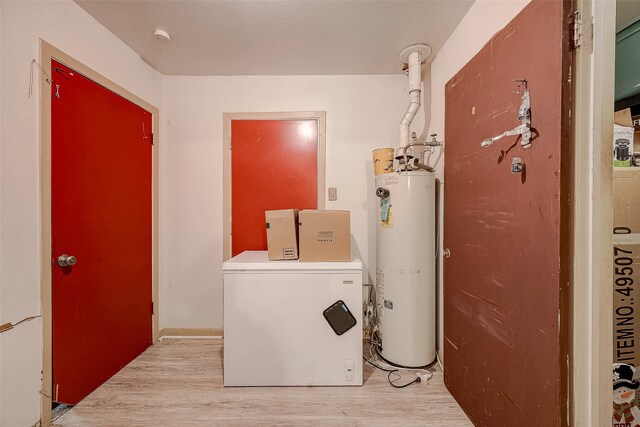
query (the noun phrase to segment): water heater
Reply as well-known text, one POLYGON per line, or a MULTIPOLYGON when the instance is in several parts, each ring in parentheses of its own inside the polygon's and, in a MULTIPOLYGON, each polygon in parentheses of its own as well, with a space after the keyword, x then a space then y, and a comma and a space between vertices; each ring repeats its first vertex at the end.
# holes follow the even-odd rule
POLYGON ((434 173, 422 170, 377 175, 375 180, 378 199, 376 235, 377 254, 376 285, 376 308, 381 346, 380 353, 388 362, 407 367, 419 367, 432 363, 436 357, 436 300, 435 279, 436 271, 435 178, 434 173))

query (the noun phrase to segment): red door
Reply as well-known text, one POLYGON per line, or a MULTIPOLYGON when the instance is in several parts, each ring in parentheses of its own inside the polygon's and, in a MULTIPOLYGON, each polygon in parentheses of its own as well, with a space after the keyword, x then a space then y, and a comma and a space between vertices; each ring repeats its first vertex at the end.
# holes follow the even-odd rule
POLYGON ((267 250, 265 222, 265 211, 283 209, 317 209, 318 139, 318 122, 314 120, 232 120, 232 172, 232 257, 246 250, 267 250))
POLYGON ((569 80, 570 50, 568 33, 571 2, 534 0, 447 83, 445 90, 444 248, 449 249, 449 257, 444 260, 444 335, 445 385, 476 426, 558 426, 566 424, 568 411, 568 287, 570 268, 570 224, 571 148, 569 110, 569 80), (480 142, 517 127, 520 99, 514 79, 527 79, 531 102, 531 117, 534 137, 531 148, 523 150, 517 137, 504 137, 485 149, 480 142), (511 173, 511 164, 516 156, 525 164, 521 173, 511 173))
POLYGON ((53 83, 51 103, 52 249, 53 373, 53 401, 62 403, 76 404, 152 344, 152 114, 52 59, 53 83), (57 262, 63 254, 76 257, 76 265, 61 267, 57 262))

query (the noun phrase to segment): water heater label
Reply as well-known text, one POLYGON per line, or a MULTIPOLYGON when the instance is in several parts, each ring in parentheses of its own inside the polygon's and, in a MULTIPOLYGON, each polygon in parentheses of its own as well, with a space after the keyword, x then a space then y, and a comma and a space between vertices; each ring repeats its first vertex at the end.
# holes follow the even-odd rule
POLYGON ((386 186, 398 185, 398 178, 396 175, 392 175, 392 176, 385 177, 384 184, 386 186))

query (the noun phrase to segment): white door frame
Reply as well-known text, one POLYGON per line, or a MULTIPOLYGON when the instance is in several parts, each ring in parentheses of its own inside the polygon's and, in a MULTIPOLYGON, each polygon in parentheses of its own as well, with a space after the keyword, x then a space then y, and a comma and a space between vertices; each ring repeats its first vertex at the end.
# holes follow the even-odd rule
MULTIPOLYGON (((41 203, 41 253, 40 278, 42 325, 42 379, 41 400, 41 425, 48 427, 51 423, 51 412, 52 398, 50 394, 52 387, 52 305, 51 274, 52 244, 51 209, 51 87, 45 78, 40 78, 39 94, 40 116, 40 181, 41 203)), ((52 76, 50 60, 55 59, 74 69, 91 80, 151 113, 153 117, 152 121, 154 144, 152 148, 152 299, 154 306, 152 317, 152 338, 154 343, 158 341, 159 334, 158 275, 158 153, 159 127, 159 109, 143 100, 40 38, 40 64, 47 75, 52 76)))
POLYGON ((616 1, 577 0, 577 8, 583 20, 583 45, 576 49, 575 65, 574 136, 574 260, 571 293, 573 315, 571 372, 571 418, 567 423, 574 426, 611 426, 612 415, 611 382, 613 356, 612 297, 612 213, 611 195, 613 119, 615 60, 615 27, 616 1), (590 35, 593 21, 593 39, 590 35))
POLYGON ((317 209, 325 209, 325 188, 326 164, 325 160, 326 144, 326 112, 317 111, 315 112, 277 112, 255 113, 251 112, 241 113, 223 113, 223 236, 223 260, 225 261, 231 258, 231 221, 232 217, 231 194, 231 120, 317 120, 318 124, 317 182, 317 209))

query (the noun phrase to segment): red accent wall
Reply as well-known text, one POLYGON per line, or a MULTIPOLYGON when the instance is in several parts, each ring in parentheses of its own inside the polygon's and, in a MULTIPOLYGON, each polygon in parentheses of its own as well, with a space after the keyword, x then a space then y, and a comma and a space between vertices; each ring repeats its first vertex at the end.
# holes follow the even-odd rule
POLYGON ((231 125, 232 129, 232 257, 246 250, 267 250, 265 220, 265 211, 283 209, 317 209, 318 141, 318 122, 314 120, 233 120, 231 125))

